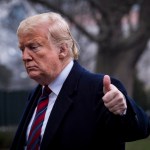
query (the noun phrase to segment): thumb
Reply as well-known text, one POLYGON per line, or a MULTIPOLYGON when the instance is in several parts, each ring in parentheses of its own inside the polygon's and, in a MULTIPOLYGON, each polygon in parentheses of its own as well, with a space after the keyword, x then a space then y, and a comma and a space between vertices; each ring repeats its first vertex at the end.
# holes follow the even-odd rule
POLYGON ((111 82, 110 77, 109 75, 105 75, 103 79, 103 85, 104 93, 106 93, 111 90, 110 86, 111 82))

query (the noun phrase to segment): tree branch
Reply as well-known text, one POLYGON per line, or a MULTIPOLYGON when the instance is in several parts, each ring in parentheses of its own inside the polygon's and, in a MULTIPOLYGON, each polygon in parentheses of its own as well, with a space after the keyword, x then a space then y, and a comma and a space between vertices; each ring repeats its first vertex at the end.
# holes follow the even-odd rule
POLYGON ((43 0, 28 0, 28 1, 36 3, 39 3, 46 7, 47 7, 55 11, 60 13, 62 15, 66 17, 70 22, 74 23, 78 30, 80 31, 86 36, 93 41, 98 42, 100 42, 100 39, 96 36, 88 32, 85 28, 86 27, 81 26, 74 18, 76 18, 72 16, 67 13, 59 7, 59 8, 51 3, 47 1, 43 0))

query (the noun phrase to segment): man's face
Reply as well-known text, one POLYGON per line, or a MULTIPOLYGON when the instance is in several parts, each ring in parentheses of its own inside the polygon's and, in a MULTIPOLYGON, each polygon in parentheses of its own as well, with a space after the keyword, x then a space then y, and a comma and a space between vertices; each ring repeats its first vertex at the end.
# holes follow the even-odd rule
POLYGON ((34 79, 36 81, 41 84, 48 84, 55 79, 58 74, 60 73, 61 69, 61 63, 59 57, 59 48, 55 46, 52 42, 48 41, 45 33, 43 29, 39 29, 39 28, 35 31, 37 32, 31 32, 33 33, 26 32, 20 35, 19 36, 19 46, 22 52, 22 57, 25 67, 30 78, 34 79))

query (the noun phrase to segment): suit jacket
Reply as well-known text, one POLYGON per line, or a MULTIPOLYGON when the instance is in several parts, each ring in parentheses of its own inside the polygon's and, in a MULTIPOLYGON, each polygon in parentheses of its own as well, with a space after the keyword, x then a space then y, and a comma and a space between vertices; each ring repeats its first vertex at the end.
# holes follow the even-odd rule
MULTIPOLYGON (((75 61, 74 65, 69 75, 64 83, 55 103, 48 121, 43 138, 41 145, 41 150, 79 150, 79 149, 86 150, 108 150, 112 149, 117 150, 125 150, 125 142, 130 141, 146 138, 150 133, 150 121, 148 117, 144 111, 138 106, 135 103, 127 94, 127 93, 121 82, 117 79, 111 78, 112 83, 123 93, 126 98, 128 107, 126 115, 123 116, 115 115, 112 113, 105 107, 102 99, 103 95, 103 74, 94 74, 89 72, 83 68, 75 61)), ((28 99, 27 105, 10 149, 13 150, 22 150, 25 143, 25 136, 27 127, 36 106, 37 100, 41 93, 41 87, 39 84, 30 95, 28 99)))

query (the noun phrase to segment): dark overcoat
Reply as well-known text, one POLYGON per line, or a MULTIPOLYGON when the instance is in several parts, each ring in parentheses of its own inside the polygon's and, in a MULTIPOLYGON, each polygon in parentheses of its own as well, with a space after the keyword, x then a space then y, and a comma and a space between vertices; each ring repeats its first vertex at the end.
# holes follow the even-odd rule
MULTIPOLYGON (((72 69, 69 75, 65 81, 55 103, 48 121, 43 138, 41 145, 41 150, 112 150, 125 150, 125 142, 132 141, 140 139, 145 138, 150 134, 150 121, 148 117, 144 111, 137 105, 133 99, 128 96, 126 90, 120 81, 111 77, 111 82, 123 93, 127 101, 127 110, 126 115, 123 116, 115 115, 108 110, 104 105, 102 98, 104 94, 103 93, 103 74, 93 74, 86 70, 82 67, 75 61, 72 69)), ((26 142, 25 141, 27 127, 29 123, 37 103, 38 98, 41 94, 41 87, 39 84, 30 95, 28 99, 27 105, 19 125, 10 150, 22 150, 26 142)))

